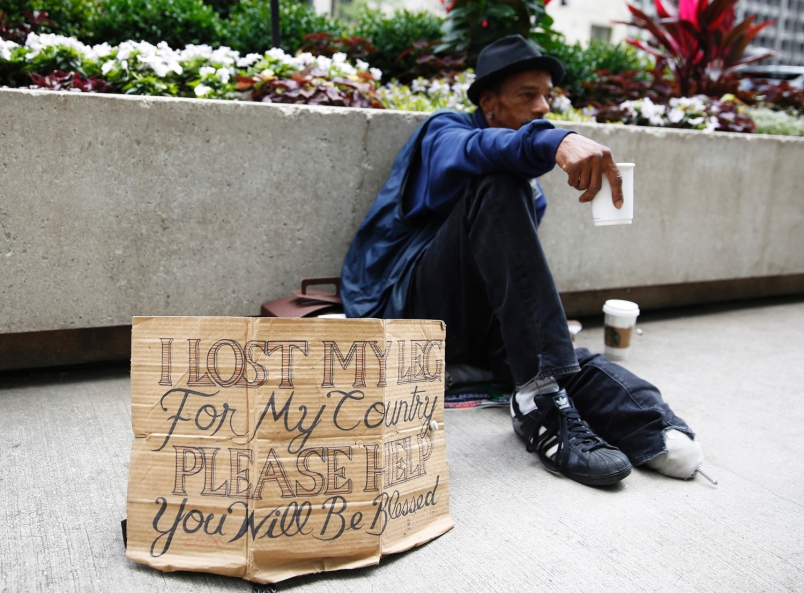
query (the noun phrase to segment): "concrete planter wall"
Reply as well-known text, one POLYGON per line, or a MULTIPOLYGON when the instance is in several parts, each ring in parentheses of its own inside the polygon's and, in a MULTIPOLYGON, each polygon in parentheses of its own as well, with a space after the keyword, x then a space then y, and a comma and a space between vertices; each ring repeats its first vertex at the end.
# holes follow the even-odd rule
MULTIPOLYGON (((0 335, 129 325, 132 315, 255 315, 262 301, 288 294, 302 276, 336 275, 352 235, 389 171, 396 153, 425 115, 352 109, 277 106, 250 103, 126 97, 0 89, 0 335)), ((606 296, 642 296, 646 307, 741 296, 787 293, 804 289, 804 241, 803 237, 804 139, 716 134, 585 124, 570 126, 613 149, 618 160, 636 162, 636 214, 632 227, 593 227, 589 205, 581 205, 559 170, 542 179, 551 203, 542 233, 557 282, 572 315, 597 310, 606 296)))

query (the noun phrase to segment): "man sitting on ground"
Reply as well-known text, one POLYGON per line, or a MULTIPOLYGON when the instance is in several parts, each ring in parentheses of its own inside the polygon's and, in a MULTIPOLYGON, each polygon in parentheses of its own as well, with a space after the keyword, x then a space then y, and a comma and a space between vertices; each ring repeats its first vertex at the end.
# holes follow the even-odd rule
POLYGON ((514 429, 547 468, 587 485, 602 486, 616 483, 630 473, 631 466, 645 463, 670 476, 690 478, 704 458, 690 428, 668 408, 657 389, 604 357, 573 346, 566 319, 537 231, 547 203, 535 179, 559 165, 567 175, 571 186, 582 192, 580 202, 590 202, 601 188, 603 174, 610 180, 615 207, 623 205, 621 179, 610 149, 571 131, 555 129, 545 118, 554 86, 563 77, 563 66, 517 34, 489 44, 479 55, 476 79, 467 92, 470 100, 480 108, 471 114, 441 111, 426 120, 398 155, 389 178, 357 232, 343 265, 341 290, 347 317, 441 319, 447 324, 446 364, 467 364, 487 369, 516 388, 510 404, 514 429))

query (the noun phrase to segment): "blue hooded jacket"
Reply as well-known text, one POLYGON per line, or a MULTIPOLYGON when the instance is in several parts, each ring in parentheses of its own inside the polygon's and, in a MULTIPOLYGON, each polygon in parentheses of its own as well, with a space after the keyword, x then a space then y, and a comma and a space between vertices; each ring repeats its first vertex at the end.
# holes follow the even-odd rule
MULTIPOLYGON (((548 172, 555 166, 555 154, 559 144, 572 131, 555 129, 547 120, 535 120, 516 130, 489 127, 478 109, 472 114, 449 111, 437 111, 423 123, 398 154, 388 179, 358 230, 344 261, 341 276, 341 292, 347 317, 403 318, 407 293, 415 266, 451 210, 462 195, 470 177, 508 171, 526 178, 535 178, 548 172)), ((542 217, 547 201, 536 182, 534 186, 538 221, 542 217)))

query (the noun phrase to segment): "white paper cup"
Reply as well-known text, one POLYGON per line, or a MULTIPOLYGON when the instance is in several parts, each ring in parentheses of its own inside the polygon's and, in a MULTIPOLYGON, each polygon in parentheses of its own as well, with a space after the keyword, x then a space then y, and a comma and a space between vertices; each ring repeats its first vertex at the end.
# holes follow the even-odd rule
POLYGON ((622 177, 623 203, 622 208, 618 209, 612 204, 612 193, 609 181, 604 173, 601 190, 592 201, 593 222, 597 226, 624 224, 631 224, 633 219, 634 193, 634 163, 616 163, 622 177))
POLYGON ((612 360, 623 360, 627 358, 639 311, 638 304, 629 301, 613 299, 605 302, 603 309, 605 316, 604 328, 605 356, 612 360))

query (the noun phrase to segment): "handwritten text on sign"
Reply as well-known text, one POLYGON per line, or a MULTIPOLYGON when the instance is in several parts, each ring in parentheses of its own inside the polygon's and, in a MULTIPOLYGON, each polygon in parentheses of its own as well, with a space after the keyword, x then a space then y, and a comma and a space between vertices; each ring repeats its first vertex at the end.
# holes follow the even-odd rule
POLYGON ((435 339, 418 336, 393 339, 355 339, 338 334, 334 339, 276 339, 242 339, 219 334, 160 333, 149 337, 147 372, 137 372, 132 358, 132 379, 135 434, 145 436, 154 465, 166 471, 146 489, 152 492, 147 547, 149 557, 159 559, 188 544, 231 547, 247 539, 253 545, 274 540, 331 542, 353 534, 376 538, 395 530, 407 538, 417 523, 447 512, 444 439, 432 431, 443 418, 444 331, 435 339))

